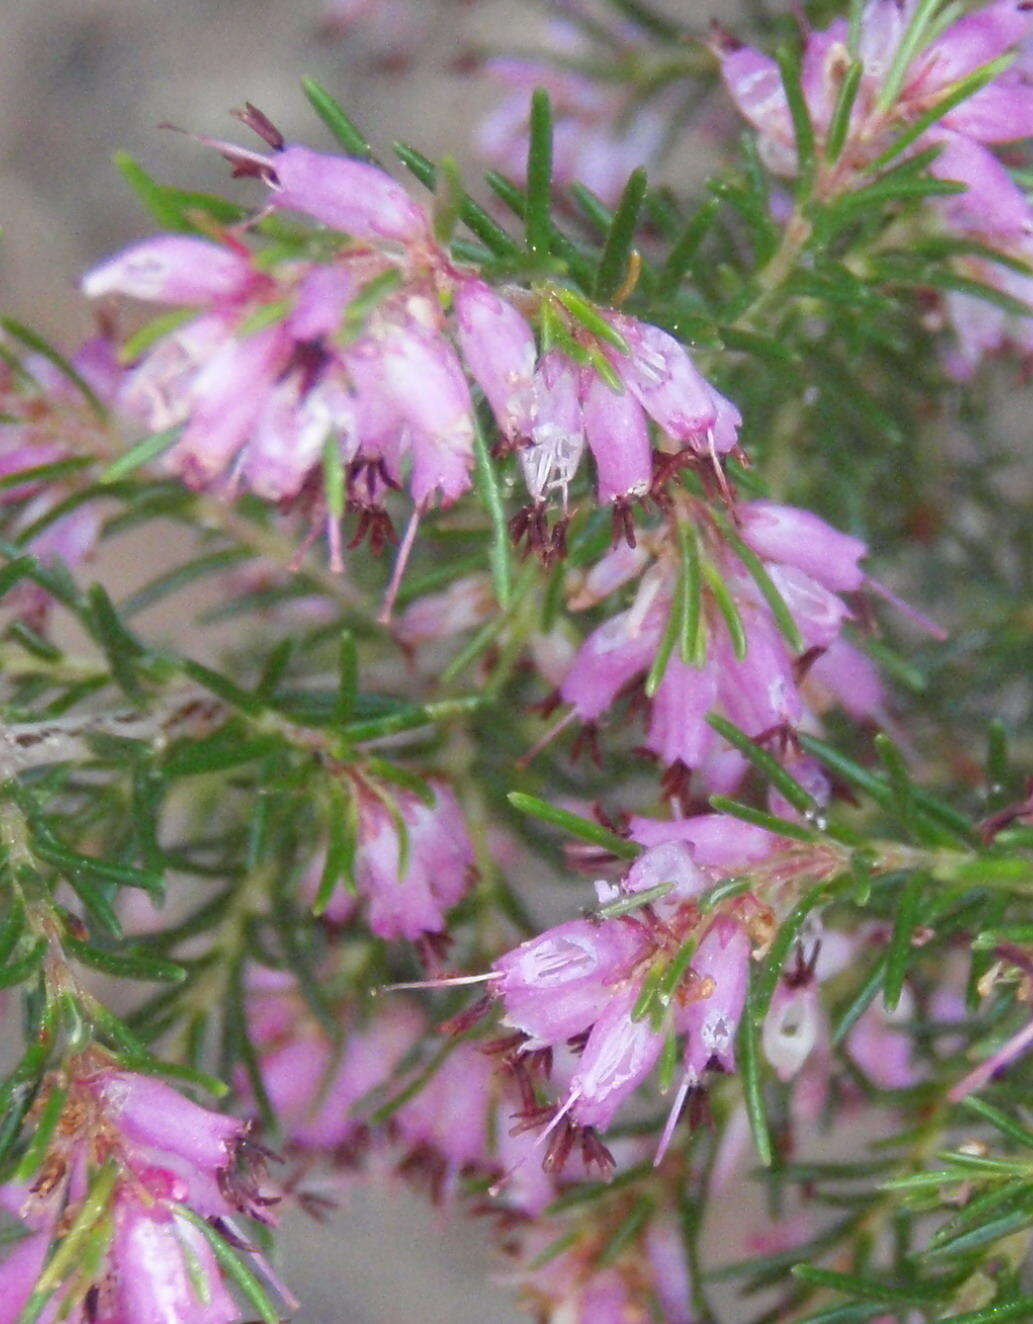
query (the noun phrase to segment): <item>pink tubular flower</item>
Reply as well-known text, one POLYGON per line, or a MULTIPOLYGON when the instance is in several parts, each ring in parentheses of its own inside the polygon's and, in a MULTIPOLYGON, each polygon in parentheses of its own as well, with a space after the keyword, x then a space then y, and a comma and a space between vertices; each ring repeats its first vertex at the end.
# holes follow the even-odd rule
POLYGON ((695 861, 700 867, 730 873, 764 859, 778 848, 778 838, 761 828, 721 814, 711 813, 674 820, 661 820, 633 817, 630 824, 631 838, 648 848, 666 840, 683 842, 688 845, 695 861))
POLYGON ((425 212, 414 203, 405 189, 378 167, 345 157, 316 152, 298 144, 282 147, 270 160, 272 199, 278 208, 305 213, 320 222, 357 239, 372 243, 388 240, 405 245, 428 238, 428 222, 425 212))
POLYGON ((647 949, 645 936, 633 922, 598 925, 586 920, 572 920, 550 929, 498 959, 494 967, 501 975, 495 989, 505 1005, 505 1022, 529 1036, 533 1043, 554 1044, 581 1033, 593 1024, 618 983, 628 974, 647 949))
POLYGON ((461 809, 451 789, 442 781, 432 780, 427 784, 434 801, 429 805, 407 790, 394 790, 391 795, 408 837, 408 859, 401 872, 402 850, 395 821, 385 800, 368 789, 360 792, 358 849, 355 872, 358 889, 367 902, 370 927, 381 937, 417 939, 424 933, 441 933, 445 927, 445 913, 465 895, 474 874, 475 860, 461 809))
POLYGON ((473 455, 472 405, 463 369, 448 343, 412 324, 399 328, 380 339, 373 363, 388 397, 392 399, 404 427, 408 426, 412 460, 411 492, 418 507, 426 505, 437 492, 446 505, 469 489, 473 455))
POLYGON ((719 439, 715 429, 720 401, 727 410, 731 408, 709 385, 694 366, 688 353, 679 341, 665 331, 621 314, 611 314, 609 320, 627 343, 630 351, 626 354, 611 348, 608 353, 612 365, 626 387, 660 428, 673 438, 699 452, 706 452, 709 447, 731 450, 736 443, 735 428, 726 422, 719 439))
POLYGON ((684 1234, 673 1219, 657 1218, 650 1222, 645 1235, 645 1247, 653 1288, 667 1324, 694 1324, 695 1312, 693 1304, 691 1272, 687 1260, 684 1234))
POLYGON ((164 1173, 167 1194, 206 1216, 230 1216, 241 1211, 270 1222, 264 1199, 240 1170, 240 1160, 247 1152, 247 1126, 238 1119, 204 1109, 158 1079, 105 1068, 82 1076, 79 1085, 79 1098, 89 1099, 105 1127, 115 1127, 122 1140, 127 1163, 142 1174, 164 1173))
POLYGON ((746 638, 746 651, 743 657, 736 656, 727 635, 718 636, 714 649, 718 667, 718 689, 723 709, 734 723, 753 738, 773 730, 795 729, 803 718, 804 707, 794 672, 792 656, 770 615, 760 608, 742 612, 746 638))
POLYGON ((82 290, 90 299, 115 293, 141 300, 187 306, 203 306, 217 299, 233 299, 241 297, 261 279, 252 266, 247 250, 207 240, 181 235, 163 235, 137 244, 92 270, 82 282, 82 290))
POLYGON ((587 441, 596 465, 598 498, 602 502, 626 503, 642 496, 649 490, 652 478, 652 453, 646 416, 642 408, 630 393, 616 393, 600 378, 593 373, 584 397, 583 414, 587 441))
MULTIPOLYGON (((578 472, 586 444, 581 396, 581 383, 576 366, 562 353, 553 349, 540 360, 532 381, 530 438, 517 452, 534 514, 526 529, 529 545, 540 551, 545 541, 544 509, 548 497, 555 491, 560 492, 562 508, 566 510, 569 486, 578 472)), ((514 536, 519 536, 522 528, 519 523, 513 527, 514 536)))
MULTIPOLYGON (((902 129, 932 111, 963 79, 1021 45, 1033 29, 1033 17, 1022 0, 999 0, 955 21, 926 46, 915 49, 888 104, 883 96, 886 81, 916 9, 893 0, 869 0, 862 12, 857 54, 863 68, 840 166, 860 171, 876 159, 902 129)), ((986 145, 1012 142, 1033 135, 1033 93, 1027 70, 1016 64, 927 128, 908 150, 914 153, 938 146, 941 152, 929 169, 936 177, 964 185, 964 192, 934 202, 954 228, 994 238, 1030 236, 1033 219, 1021 191, 986 145)), ((762 154, 773 171, 790 176, 796 174, 796 144, 787 100, 775 60, 719 34, 716 45, 725 84, 741 114, 759 131, 762 154)), ((823 143, 831 125, 842 80, 850 62, 846 21, 837 19, 827 30, 805 34, 802 82, 816 138, 823 143)))
POLYGON ((831 642, 824 653, 814 661, 808 672, 808 692, 818 691, 819 697, 840 705, 853 719, 861 721, 885 720, 886 691, 875 665, 868 657, 843 639, 836 639, 831 642))
POLYGON ((628 611, 610 619, 589 636, 573 661, 561 687, 562 700, 572 704, 582 722, 594 723, 607 711, 623 688, 647 669, 655 653, 662 631, 662 621, 654 611, 641 623, 634 612, 628 611))
POLYGON ((726 917, 718 917, 705 934, 692 960, 691 969, 697 981, 695 993, 678 1014, 678 1029, 686 1035, 685 1068, 691 1086, 698 1085, 707 1070, 730 1072, 735 1070, 734 1042, 744 1007, 749 978, 750 944, 742 925, 726 917))
POLYGON ((421 595, 400 613, 394 624, 393 633, 404 647, 414 649, 445 640, 485 624, 491 617, 495 604, 490 577, 482 574, 472 574, 459 579, 441 592, 421 595))
POLYGON ((743 538, 754 550, 767 559, 797 569, 830 591, 852 591, 860 587, 864 577, 858 563, 868 552, 862 541, 838 531, 811 512, 766 501, 742 503, 737 509, 743 538))
POLYGON ((763 1026, 762 1045, 766 1057, 782 1081, 789 1081, 801 1071, 811 1054, 828 1032, 817 983, 812 977, 795 981, 782 981, 777 987, 763 1026))
POLYGON ((569 1109, 573 1119, 581 1126, 604 1129, 609 1126, 619 1108, 653 1070, 663 1046, 665 1034, 656 1029, 648 1016, 637 1019, 632 1014, 640 993, 639 984, 633 983, 608 999, 590 1032, 563 1110, 569 1109))
POLYGON ((915 1014, 914 1000, 906 987, 895 1010, 890 1013, 881 997, 871 1004, 858 1020, 847 1039, 847 1051, 868 1079, 879 1089, 906 1089, 923 1079, 923 1072, 913 1058, 912 1037, 898 1024, 911 1018, 915 1014))
POLYGON ((113 1237, 110 1251, 111 1283, 101 1287, 101 1294, 111 1296, 109 1315, 102 1304, 99 1318, 136 1324, 232 1324, 240 1318, 240 1310, 226 1286, 213 1249, 199 1230, 172 1209, 143 1205, 127 1194, 116 1202, 113 1237))
POLYGON ((701 1087, 708 1071, 730 1072, 735 1070, 734 1043, 744 1008, 749 983, 750 943, 744 927, 729 916, 718 916, 706 931, 692 959, 690 982, 682 994, 683 1002, 675 1009, 675 1026, 685 1037, 682 1079, 671 1106, 659 1143, 655 1162, 659 1164, 665 1155, 687 1096, 701 1087))
POLYGON ((534 377, 537 349, 533 331, 521 313, 480 279, 468 279, 459 283, 454 294, 459 342, 466 365, 488 400, 504 437, 513 442, 530 437, 533 413, 534 377))
MULTIPOLYGON (((645 104, 617 84, 607 84, 574 70, 531 58, 503 57, 486 60, 484 71, 494 86, 503 88, 501 102, 484 118, 477 135, 478 146, 490 163, 513 179, 523 180, 526 169, 529 113, 533 90, 545 87, 552 100, 554 116, 553 175, 557 183, 564 186, 576 181, 584 184, 608 204, 616 203, 630 173, 659 152, 664 140, 665 115, 655 101, 645 104)), ((550 48, 568 53, 572 60, 592 58, 592 49, 585 44, 582 31, 558 19, 549 24, 550 48)), ((636 37, 625 30, 618 35, 631 54, 636 37)))
POLYGON ((471 1045, 459 1044, 419 1092, 395 1114, 395 1125, 409 1153, 404 1165, 410 1172, 421 1168, 429 1173, 435 1199, 446 1200, 452 1195, 459 1177, 466 1170, 484 1165, 489 1151, 489 1111, 493 1096, 493 1068, 487 1056, 471 1045))

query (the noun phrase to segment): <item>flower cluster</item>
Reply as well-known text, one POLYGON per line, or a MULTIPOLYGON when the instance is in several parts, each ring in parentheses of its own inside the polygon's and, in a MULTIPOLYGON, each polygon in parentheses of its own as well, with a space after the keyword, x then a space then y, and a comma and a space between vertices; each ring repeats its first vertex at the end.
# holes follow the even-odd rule
POLYGON ((0 1263, 0 1318, 14 1321, 38 1291, 44 1319, 142 1324, 233 1324, 241 1312, 224 1280, 213 1239, 247 1246, 234 1222, 240 1213, 269 1222, 272 1198, 261 1191, 252 1168, 261 1157, 242 1122, 201 1108, 156 1079, 124 1072, 93 1053, 67 1066, 42 1097, 47 1108, 55 1098, 64 1104, 43 1163, 30 1187, 9 1184, 0 1189, 1 1205, 23 1223, 28 1233, 0 1263), (48 1261, 50 1244, 76 1227, 75 1218, 89 1206, 95 1221, 87 1253, 75 1261, 60 1253, 48 1261))
POLYGON ((119 294, 183 307, 188 318, 152 342, 128 373, 118 401, 125 412, 155 432, 181 428, 165 464, 192 485, 230 496, 245 488, 272 502, 299 504, 327 523, 333 565, 341 565, 341 502, 358 515, 357 542, 368 533, 375 548, 393 535, 384 498, 406 482, 418 516, 436 501, 451 504, 471 487, 476 424, 469 375, 487 397, 505 443, 517 449, 532 503, 513 530, 544 551, 563 536, 546 528, 543 508, 556 490, 565 497, 587 448, 595 461, 598 500, 610 504, 633 541, 627 506, 649 492, 655 480, 650 418, 671 445, 715 459, 737 445, 738 412, 700 376, 680 341, 656 327, 615 312, 604 316, 562 287, 535 296, 496 288, 455 264, 435 240, 430 218, 395 181, 375 166, 284 144, 256 111, 249 114, 275 148, 269 157, 220 143, 238 170, 261 177, 275 209, 305 213, 333 232, 311 237, 330 252, 329 260, 291 259, 271 264, 232 233, 217 241, 184 234, 141 242, 90 273, 83 286, 91 297, 119 294), (540 353, 532 323, 538 317, 562 343, 540 353))
POLYGON ((764 865, 781 869, 780 876, 818 879, 836 871, 839 861, 816 851, 794 857, 787 843, 758 828, 717 814, 668 822, 632 821, 633 835, 650 843, 617 885, 597 883, 600 913, 594 918, 567 921, 522 944, 495 962, 491 986, 502 1007, 503 1019, 519 1036, 510 1049, 513 1059, 539 1071, 548 1066, 548 1053, 570 1045, 578 1054, 577 1064, 558 1107, 546 1102, 526 1109, 528 1120, 546 1127, 545 1165, 560 1168, 577 1141, 597 1147, 596 1132, 607 1130, 618 1112, 665 1055, 671 1059, 661 1072, 671 1084, 677 1041, 681 1039, 681 1079, 659 1147, 662 1158, 688 1094, 703 1089, 708 1073, 734 1071, 736 1034, 745 1003, 752 949, 767 945, 776 920, 768 905, 750 893, 712 914, 700 909, 701 898, 719 880, 747 868, 755 873, 764 865))
MULTIPOLYGON (((537 1215, 557 1194, 556 1180, 544 1171, 534 1139, 521 1118, 520 1075, 496 1071, 501 1044, 455 1044, 423 1080, 424 1065, 411 1065, 429 1027, 413 1005, 397 996, 373 1009, 363 1021, 342 1012, 340 1042, 335 1042, 307 1008, 292 977, 267 971, 253 981, 248 998, 249 1022, 265 1090, 283 1133, 288 1156, 326 1156, 339 1165, 352 1165, 371 1150, 391 1156, 401 1174, 427 1188, 437 1203, 453 1202, 458 1196, 460 1180, 467 1176, 488 1177, 499 1186, 500 1208, 527 1216, 537 1215), (379 1129, 371 1129, 368 1117, 396 1091, 404 1100, 379 1129), (409 1099, 400 1066, 406 1061, 417 1086, 409 1099)), ((251 1091, 243 1072, 238 1085, 246 1099, 251 1091)))
MULTIPOLYGON (((1033 1183, 1017 1149, 987 1160, 982 1137, 1031 1138, 1012 1108, 1033 1036, 1028 787, 996 725, 984 768, 948 723, 955 669, 990 663, 981 702, 1013 714, 1021 700, 1021 555, 1008 544, 1015 497, 984 464, 963 378, 1005 341, 1032 350, 1033 226, 1014 143, 1033 130, 1033 0, 866 0, 771 58, 724 35, 693 42, 651 1, 555 0, 564 44, 554 65, 526 56, 486 64, 506 99, 482 131, 482 145, 516 182, 488 176, 522 228, 479 205, 451 162, 396 152, 434 197, 425 203, 384 170, 347 113, 309 79, 305 91, 345 156, 289 142, 254 105, 237 112, 255 146, 204 138, 249 190, 251 208, 162 186, 126 159, 122 169, 170 231, 114 254, 83 278, 105 330, 69 360, 12 319, 0 319, 0 606, 21 616, 0 630, 0 989, 23 989, 24 1054, 0 1088, 0 1207, 18 1226, 0 1239, 0 1324, 223 1324, 295 1310, 246 1223, 329 1203, 309 1180, 405 1179, 443 1208, 488 1216, 525 1300, 542 1324, 684 1324, 714 1316, 704 1202, 731 1190, 755 1155, 771 1168, 778 1216, 748 1247, 774 1255, 748 1288, 819 1255, 852 1271, 792 1274, 760 1311, 796 1317, 829 1289, 828 1318, 922 1302, 936 1318, 1017 1317, 1024 1247, 998 1255, 991 1232, 1022 1233, 1033 1183), (987 624, 913 667, 873 634, 872 596, 905 605, 869 574, 870 547, 889 565, 896 541, 946 600, 955 549, 979 565, 987 624), (739 158, 694 199, 633 169, 671 146, 718 69, 749 127, 739 158), (99 539, 170 517, 189 534, 132 593, 69 579, 99 539), (891 1183, 874 1188, 866 1165, 802 1152, 819 1122, 846 1123, 883 1107, 892 1121, 891 1183), (962 1119, 982 1138, 936 1158, 962 1195, 925 1257, 927 1216, 946 1173, 916 1170, 962 1119), (204 581, 220 598, 194 648, 190 612, 153 638, 142 611, 204 581), (977 465, 949 555, 935 560, 954 461, 977 465), (887 661, 921 720, 899 741, 873 658, 887 661), (580 911, 554 861, 554 829, 570 832, 565 859, 595 883, 580 911), (981 1225, 983 1178, 1005 1182, 1019 1219, 981 1225), (918 782, 931 749, 943 774, 959 771, 969 811, 918 782), (165 1080, 217 1094, 232 1089, 241 1119, 203 1107, 165 1080), (145 304, 141 323, 115 344, 112 299, 145 304), (400 541, 379 614, 366 596, 385 579, 368 556, 400 541), (947 312, 958 335, 949 363, 930 351, 947 312), (120 980, 157 988, 105 1006, 99 992, 120 980), (270 1186, 260 1128, 286 1164, 270 1186), (251 620, 224 651, 206 631, 251 620), (810 1216, 829 1196, 850 1218, 810 1216), (551 745, 573 727, 570 758, 551 745)), ((339 0, 325 26, 398 68, 430 21, 414 0, 339 0)))
MULTIPOLYGON (((1033 15, 1023 0, 1000 0, 961 17, 925 42, 928 13, 923 6, 891 0, 870 0, 861 14, 855 50, 850 50, 846 20, 806 33, 800 80, 818 144, 827 143, 846 74, 856 58, 861 69, 844 146, 821 186, 830 196, 879 160, 897 134, 932 120, 907 146, 912 157, 930 150, 929 170, 935 178, 958 186, 957 192, 932 202, 945 227, 1001 252, 1003 260, 978 256, 962 259, 962 271, 1021 304, 1030 305, 1033 287, 1029 269, 1033 256, 1033 213, 1025 194, 991 148, 1033 137, 1033 91, 1029 54, 1033 15), (960 85, 986 70, 985 84, 955 105, 948 100, 960 85), (934 113, 941 102, 947 108, 941 116, 934 113)), ((754 48, 743 46, 718 32, 715 41, 724 80, 742 115, 758 131, 760 148, 770 168, 782 175, 795 175, 797 164, 792 114, 776 61, 754 48)), ((1030 320, 961 289, 947 293, 946 308, 958 341, 948 362, 958 376, 969 376, 984 354, 1011 342, 1028 355, 1031 345, 1030 320)))
MULTIPOLYGON (((688 654, 672 649, 659 680, 650 687, 646 749, 664 765, 671 793, 688 793, 690 776, 695 773, 694 792, 734 791, 748 767, 746 760, 718 736, 706 718, 719 711, 754 740, 772 743, 821 801, 828 797, 820 775, 798 756, 792 733, 815 723, 813 706, 833 698, 857 716, 872 717, 882 710, 883 693, 872 664, 842 637, 842 626, 853 614, 841 595, 856 593, 866 581, 860 562, 868 551, 861 541, 833 528, 812 513, 762 500, 735 506, 737 548, 729 543, 725 526, 714 524, 702 502, 688 512, 689 536, 700 541, 700 608, 688 654), (777 617, 772 606, 772 588, 789 619, 777 617), (795 627, 796 638, 786 639, 788 623, 795 627)), ((573 606, 586 607, 638 579, 632 605, 612 616, 588 636, 569 667, 557 694, 589 728, 598 723, 621 695, 651 671, 674 612, 680 572, 675 540, 660 534, 635 549, 619 547, 602 559, 576 587, 573 606)))

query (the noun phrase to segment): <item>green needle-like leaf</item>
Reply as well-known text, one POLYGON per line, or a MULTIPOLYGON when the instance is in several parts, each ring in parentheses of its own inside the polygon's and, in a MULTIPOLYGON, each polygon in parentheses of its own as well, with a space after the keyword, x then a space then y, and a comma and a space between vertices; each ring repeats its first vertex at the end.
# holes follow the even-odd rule
POLYGON ((371 146, 362 133, 340 105, 317 80, 306 76, 301 81, 303 91, 316 113, 348 155, 365 163, 376 163, 376 158, 371 146))
POLYGON ((596 277, 595 296, 602 302, 609 302, 622 286, 627 276, 639 216, 647 188, 646 170, 638 169, 629 177, 607 234, 596 277))
POLYGON ((538 88, 532 96, 527 174, 526 236, 528 250, 535 258, 544 259, 550 255, 552 233, 551 207, 553 129, 551 101, 546 91, 538 88))
POLYGON ((531 795, 520 792, 510 792, 507 798, 514 808, 560 829, 569 834, 594 845, 621 859, 635 859, 641 852, 643 848, 636 843, 617 835, 601 825, 582 818, 531 795))

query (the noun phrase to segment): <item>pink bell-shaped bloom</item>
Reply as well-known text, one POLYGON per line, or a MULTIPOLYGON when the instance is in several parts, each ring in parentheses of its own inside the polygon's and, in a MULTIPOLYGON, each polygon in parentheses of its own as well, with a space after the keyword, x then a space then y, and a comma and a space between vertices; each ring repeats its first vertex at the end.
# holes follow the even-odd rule
POLYGON ((101 1286, 100 1319, 115 1324, 218 1324, 231 1324, 241 1318, 241 1311, 224 1283, 214 1251, 202 1233, 189 1221, 159 1206, 145 1207, 128 1194, 116 1203, 114 1231, 110 1252, 110 1282, 101 1286), (110 1313, 106 1313, 106 1296, 110 1296, 110 1313))
POLYGON ((1033 231, 1033 214, 1024 193, 996 157, 979 143, 961 134, 941 130, 932 137, 941 150, 929 168, 932 175, 948 182, 965 184, 965 191, 937 200, 937 206, 950 225, 962 231, 986 236, 997 241, 1014 242, 1028 238, 1033 231))
POLYGON ((837 530, 809 511, 768 501, 754 501, 741 504, 737 509, 743 539, 760 555, 769 560, 782 563, 805 573, 827 589, 836 592, 857 590, 865 577, 857 562, 867 555, 867 546, 860 540, 837 530))
POLYGON ((231 461, 246 444, 262 413, 275 382, 285 364, 288 347, 283 326, 273 326, 244 339, 228 339, 198 373, 191 387, 190 419, 182 435, 167 456, 166 463, 182 474, 191 485, 204 487, 223 473, 231 461))
POLYGON ((686 1035, 685 1068, 691 1085, 698 1084, 707 1070, 733 1071, 735 1067, 734 1043, 744 1006, 749 981, 750 943, 744 928, 734 920, 719 916, 706 932, 692 960, 691 970, 698 981, 695 987, 701 996, 694 996, 677 1013, 678 1029, 686 1035))
POLYGON ((504 1098, 498 1107, 494 1120, 495 1141, 493 1157, 501 1174, 501 1179, 497 1188, 507 1210, 513 1210, 537 1220, 543 1212, 557 1197, 557 1184, 552 1175, 545 1171, 538 1139, 534 1132, 519 1124, 519 1113, 509 1111, 512 1105, 504 1098))
POLYGON ((414 649, 443 640, 449 640, 460 634, 483 625, 490 619, 496 606, 490 578, 482 574, 472 574, 460 578, 442 592, 424 594, 407 606, 394 622, 393 633, 403 646, 414 649))
POLYGON ((948 89, 1018 45, 1033 31, 1033 19, 1024 0, 993 0, 989 4, 956 20, 918 55, 911 66, 908 81, 910 91, 918 84, 925 92, 932 88, 938 91, 948 89))
POLYGON ((352 267, 339 264, 314 266, 303 275, 297 286, 292 309, 285 320, 292 339, 303 344, 335 336, 340 330, 349 303, 359 294, 361 283, 352 267))
POLYGON ((649 1223, 645 1236, 645 1247, 651 1279, 650 1285, 659 1303, 666 1324, 694 1324, 696 1317, 692 1295, 692 1282, 683 1233, 674 1221, 656 1217, 649 1223))
POLYGON ((713 666, 693 667, 672 656, 669 660, 662 681, 653 698, 646 744, 666 766, 681 764, 688 768, 695 768, 702 762, 715 741, 715 733, 706 720, 708 714, 716 708, 718 695, 717 676, 713 666))
POLYGON ((823 694, 842 706, 845 711, 856 720, 880 720, 885 711, 886 692, 877 668, 868 657, 842 638, 832 642, 825 651, 809 668, 807 680, 809 690, 816 688, 823 694))
POLYGON ((714 388, 710 387, 710 392, 715 408, 715 417, 708 433, 708 439, 717 455, 722 455, 734 450, 738 444, 738 437, 742 422, 741 413, 735 405, 714 388))
POLYGON ((598 498, 600 502, 625 502, 644 496, 649 489, 652 477, 652 451, 646 417, 642 407, 630 392, 616 392, 599 376, 592 374, 583 400, 583 416, 587 441, 596 465, 598 498))
POLYGON ((303 1019, 295 1022, 288 1033, 275 1036, 266 1049, 259 1038, 262 1078, 284 1134, 291 1144, 305 1150, 336 1151, 349 1144, 360 1130, 361 1118, 355 1114, 355 1105, 374 1089, 388 1082, 401 1060, 419 1038, 424 1028, 421 1016, 407 1003, 391 1002, 366 1024, 349 1030, 341 1047, 335 1047, 320 1027, 303 1019))
POLYGON ((766 611, 757 610, 742 612, 747 638, 747 649, 744 658, 735 657, 726 635, 718 635, 711 646, 718 670, 718 690, 722 705, 730 720, 751 736, 759 736, 776 728, 796 726, 803 716, 803 706, 793 669, 792 660, 774 623, 766 611))
MULTIPOLYGON (((483 71, 493 86, 502 88, 502 100, 482 119, 476 139, 480 151, 492 165, 517 181, 525 182, 532 93, 539 87, 549 92, 553 108, 553 179, 564 188, 576 181, 588 187, 608 205, 616 204, 632 170, 653 159, 662 151, 668 118, 661 93, 644 100, 620 83, 592 77, 579 70, 593 64, 597 54, 576 24, 560 19, 549 22, 546 33, 551 50, 571 63, 561 68, 556 61, 507 56, 486 60, 483 71)), ((616 38, 629 57, 639 36, 626 24, 616 38)))
POLYGON ((649 1016, 636 1020, 631 1016, 640 992, 639 983, 633 982, 613 994, 606 1003, 591 1030, 577 1070, 571 1082, 568 1100, 571 1116, 578 1125, 605 1129, 623 1104, 653 1070, 663 1046, 665 1031, 655 1029, 649 1016))
POLYGON ((176 1196, 204 1215, 228 1215, 239 1209, 254 1214, 262 1211, 245 1187, 235 1188, 231 1180, 247 1131, 246 1125, 236 1118, 201 1107, 155 1077, 113 1070, 97 1072, 84 1080, 83 1087, 101 1106, 107 1123, 116 1127, 134 1162, 169 1174, 175 1181, 176 1196))
POLYGON ((459 804, 450 788, 440 781, 431 781, 435 803, 428 805, 407 790, 394 792, 395 803, 408 835, 408 858, 404 872, 399 871, 402 861, 396 826, 388 807, 379 797, 368 792, 361 797, 356 882, 367 902, 370 926, 380 937, 417 939, 423 932, 440 933, 445 927, 445 913, 465 895, 474 873, 474 855, 459 804))
POLYGON ((220 299, 238 299, 247 293, 258 277, 247 253, 228 245, 184 235, 163 235, 132 246, 88 273, 82 283, 83 292, 90 298, 119 294, 138 299, 187 306, 202 306, 220 299))
POLYGON ((650 903, 651 912, 664 921, 670 921, 685 904, 695 901, 711 884, 711 876, 697 866, 689 846, 679 841, 664 840, 644 851, 631 865, 618 887, 603 881, 596 881, 596 893, 601 904, 608 904, 640 892, 646 892, 663 887, 666 893, 650 903))
POLYGON ((674 439, 690 445, 699 452, 707 450, 707 437, 717 418, 717 402, 711 389, 693 364, 684 346, 666 331, 620 314, 610 314, 609 321, 628 343, 629 351, 626 355, 613 348, 607 351, 612 365, 626 387, 655 422, 674 439))
POLYGON ((354 400, 343 386, 331 380, 325 380, 307 391, 299 373, 278 381, 268 395, 255 421, 241 467, 247 486, 260 497, 277 502, 296 496, 313 468, 320 460, 327 436, 336 435, 342 438, 342 454, 349 460, 353 449, 344 439, 356 440, 354 400))
POLYGON ((406 245, 425 240, 430 232, 426 213, 416 204, 405 189, 378 167, 341 156, 316 152, 299 145, 290 145, 275 154, 269 163, 274 173, 272 199, 278 208, 305 213, 323 224, 357 239, 374 243, 386 240, 406 245))
POLYGON ((579 650, 561 686, 561 695, 564 701, 573 705, 582 722, 595 722, 608 710, 622 689, 647 670, 653 658, 662 633, 663 621, 658 611, 648 612, 645 621, 639 621, 637 614, 630 610, 611 618, 593 632, 579 650))
POLYGON ((1033 136, 1033 86, 1028 71, 1013 66, 946 115, 941 122, 945 128, 981 143, 1007 143, 1033 136))
POLYGON ((565 505, 567 490, 579 467, 586 444, 578 370, 565 355, 554 349, 541 359, 533 380, 531 443, 520 448, 518 455, 529 494, 534 503, 541 503, 552 490, 559 490, 565 505))
POLYGON ((411 324, 385 336, 378 344, 379 371, 400 415, 411 429, 412 475, 412 495, 418 507, 427 504, 437 492, 447 505, 469 489, 473 455, 472 401, 463 371, 449 343, 411 324))
POLYGON ((483 391, 504 436, 512 441, 529 437, 531 431, 534 402, 534 379, 537 351, 533 330, 521 313, 483 281, 468 278, 458 285, 454 296, 459 342, 463 358, 471 374, 483 391))
POLYGON ((581 611, 595 605, 624 585, 639 577, 652 560, 651 552, 641 540, 634 547, 625 541, 620 541, 589 567, 577 584, 567 603, 571 611, 581 611))
MULTIPOLYGON (((809 795, 817 806, 823 807, 828 805, 832 797, 831 783, 818 760, 805 754, 795 754, 788 750, 782 761, 784 768, 809 795)), ((805 821, 805 815, 788 802, 775 787, 768 788, 768 802, 771 812, 778 817, 792 821, 805 821)))
POLYGON ((816 648, 826 649, 840 636, 844 623, 851 618, 851 612, 839 596, 825 588, 810 575, 794 566, 782 564, 772 564, 766 567, 770 578, 788 607, 807 649, 816 648))
POLYGON ((758 50, 722 36, 717 49, 722 77, 725 87, 743 118, 759 133, 759 146, 765 163, 778 175, 793 175, 796 164, 795 137, 789 105, 778 66, 774 59, 758 50))
MULTIPOLYGON (((5 510, 9 538, 21 542, 25 532, 55 509, 69 493, 60 480, 17 482, 18 475, 78 454, 96 453, 110 443, 109 425, 96 413, 80 388, 40 354, 25 355, 17 361, 23 372, 15 371, 14 347, 10 364, 0 364, 0 476, 8 485, 0 493, 0 508, 5 510)), ((99 500, 75 506, 69 513, 52 520, 28 539, 23 549, 48 566, 60 562, 72 570, 86 561, 96 546, 105 511, 99 500)), ((103 407, 113 405, 124 377, 112 343, 103 335, 86 342, 70 358, 72 366, 103 407)), ((46 590, 25 579, 3 597, 4 618, 17 617, 38 630, 44 628, 52 600, 46 590)))
POLYGON ((584 1031, 596 1021, 615 989, 645 952, 647 943, 640 929, 632 923, 616 921, 599 925, 588 920, 571 920, 554 927, 500 957, 493 968, 502 975, 494 987, 503 1004, 506 1023, 521 1030, 537 1043, 557 1044, 584 1031))
POLYGON ((163 431, 183 423, 190 415, 192 404, 192 385, 202 369, 225 345, 230 332, 230 323, 224 313, 207 312, 163 337, 139 363, 129 369, 118 403, 125 413, 153 431, 163 431))

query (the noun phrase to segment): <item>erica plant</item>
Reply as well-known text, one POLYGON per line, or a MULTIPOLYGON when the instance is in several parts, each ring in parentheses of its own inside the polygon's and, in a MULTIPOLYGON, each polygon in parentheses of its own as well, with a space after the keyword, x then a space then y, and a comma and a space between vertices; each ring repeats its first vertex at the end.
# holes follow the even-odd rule
MULTIPOLYGON (((304 80, 322 145, 289 142, 262 110, 247 104, 228 138, 199 136, 192 149, 226 158, 228 199, 168 189, 132 159, 118 160, 156 229, 82 275, 99 331, 86 345, 56 347, 9 318, 0 341, 0 985, 16 1051, 0 1087, 0 1323, 177 1324, 305 1317, 275 1244, 284 1217, 329 1215, 335 1185, 398 1173, 454 1212, 483 1215, 532 1317, 567 1324, 1033 1319, 1033 1008, 1033 801, 1031 797, 1029 469, 1000 405, 1022 399, 1033 338, 1033 8, 1024 1, 875 0, 756 14, 743 35, 634 0, 556 2, 551 49, 464 61, 503 87, 478 140, 496 168, 468 191, 456 164, 399 144, 392 169, 323 86, 304 80), (127 598, 93 577, 144 545, 154 575, 127 598), (687 141, 716 165, 710 180, 685 187, 677 160, 687 141), (172 604, 184 625, 174 638, 139 623, 155 603, 172 604)), ((415 59, 419 5, 335 4, 327 32, 361 37, 389 69, 415 59)))

